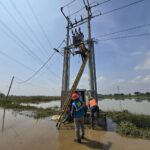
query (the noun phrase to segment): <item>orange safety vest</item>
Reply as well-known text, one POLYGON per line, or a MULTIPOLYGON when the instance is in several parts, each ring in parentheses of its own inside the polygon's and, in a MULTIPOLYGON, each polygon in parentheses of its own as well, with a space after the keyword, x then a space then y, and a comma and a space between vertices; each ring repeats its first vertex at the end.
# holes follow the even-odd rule
POLYGON ((97 103, 95 99, 93 99, 89 101, 89 106, 92 107, 97 105, 97 103))

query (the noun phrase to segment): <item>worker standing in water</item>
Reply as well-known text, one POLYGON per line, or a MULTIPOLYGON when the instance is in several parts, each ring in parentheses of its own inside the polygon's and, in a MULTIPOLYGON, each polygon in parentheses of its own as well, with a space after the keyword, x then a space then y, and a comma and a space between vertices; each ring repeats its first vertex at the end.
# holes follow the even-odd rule
POLYGON ((76 142, 81 143, 81 139, 85 138, 84 137, 84 114, 83 105, 83 101, 79 99, 79 94, 75 92, 75 93, 72 94, 72 99, 73 101, 71 110, 71 114, 74 119, 74 123, 75 127, 76 138, 75 141, 78 141, 76 142))
POLYGON ((98 107, 96 99, 95 99, 92 97, 90 97, 89 100, 89 107, 91 114, 90 113, 91 119, 91 128, 94 129, 94 115, 96 112, 96 117, 99 118, 99 107, 98 107))

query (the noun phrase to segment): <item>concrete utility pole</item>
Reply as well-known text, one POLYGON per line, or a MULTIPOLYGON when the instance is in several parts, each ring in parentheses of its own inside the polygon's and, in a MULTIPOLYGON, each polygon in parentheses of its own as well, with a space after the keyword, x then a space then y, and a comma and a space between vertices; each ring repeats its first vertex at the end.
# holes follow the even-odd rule
POLYGON ((89 58, 89 69, 90 85, 90 95, 96 99, 97 101, 97 88, 96 73, 95 61, 94 46, 94 42, 91 35, 91 20, 92 18, 91 7, 88 0, 86 0, 87 1, 87 5, 85 1, 85 0, 84 0, 83 1, 87 12, 87 16, 88 20, 87 22, 88 28, 88 45, 89 49, 91 52, 91 54, 89 58))
POLYGON ((67 38, 66 43, 66 47, 64 49, 64 56, 63 71, 62 84, 61 99, 61 108, 62 108, 65 101, 67 97, 67 93, 69 92, 69 88, 70 76, 70 57, 69 42, 69 34, 70 30, 69 27, 70 21, 68 17, 66 16, 65 15, 63 11, 63 8, 61 8, 61 11, 65 17, 67 21, 67 25, 66 29, 67 27, 67 31, 66 40, 67 38))

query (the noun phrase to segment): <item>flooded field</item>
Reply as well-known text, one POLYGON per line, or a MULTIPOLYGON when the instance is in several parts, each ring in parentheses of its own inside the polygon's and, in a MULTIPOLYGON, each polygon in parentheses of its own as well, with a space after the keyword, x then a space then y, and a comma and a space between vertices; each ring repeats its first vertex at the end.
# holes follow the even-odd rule
MULTIPOLYGON (((127 110, 132 113, 141 114, 150 115, 150 102, 146 100, 141 101, 137 101, 133 99, 131 100, 127 99, 123 100, 107 99, 103 99, 105 100, 99 100, 98 102, 99 106, 102 111, 113 111, 111 110, 118 111, 127 110)), ((23 103, 20 105, 25 105, 25 106, 29 105, 30 106, 34 106, 38 108, 44 108, 53 107, 57 106, 55 107, 60 107, 60 102, 59 100, 57 101, 53 101, 45 103, 35 104, 30 103, 28 104, 23 103)))
POLYGON ((4 113, 4 109, 0 108, 0 121, 1 125, 0 136, 0 150, 70 150, 89 150, 93 149, 98 150, 121 150, 119 149, 126 150, 149 150, 150 145, 150 141, 146 140, 129 138, 122 137, 116 133, 115 132, 111 132, 99 130, 92 130, 87 127, 86 128, 85 136, 86 138, 81 145, 74 142, 74 130, 73 125, 70 125, 64 126, 58 131, 55 126, 55 122, 51 121, 50 118, 49 118, 38 120, 21 115, 11 110, 6 110, 5 113, 5 118, 3 117, 4 113))

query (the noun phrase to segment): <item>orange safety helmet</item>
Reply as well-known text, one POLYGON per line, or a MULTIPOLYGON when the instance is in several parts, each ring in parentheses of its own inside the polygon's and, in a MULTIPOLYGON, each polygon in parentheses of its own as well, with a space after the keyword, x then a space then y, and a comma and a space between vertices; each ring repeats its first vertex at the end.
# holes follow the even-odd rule
POLYGON ((75 100, 79 98, 79 94, 75 93, 73 93, 72 96, 72 100, 75 100))

